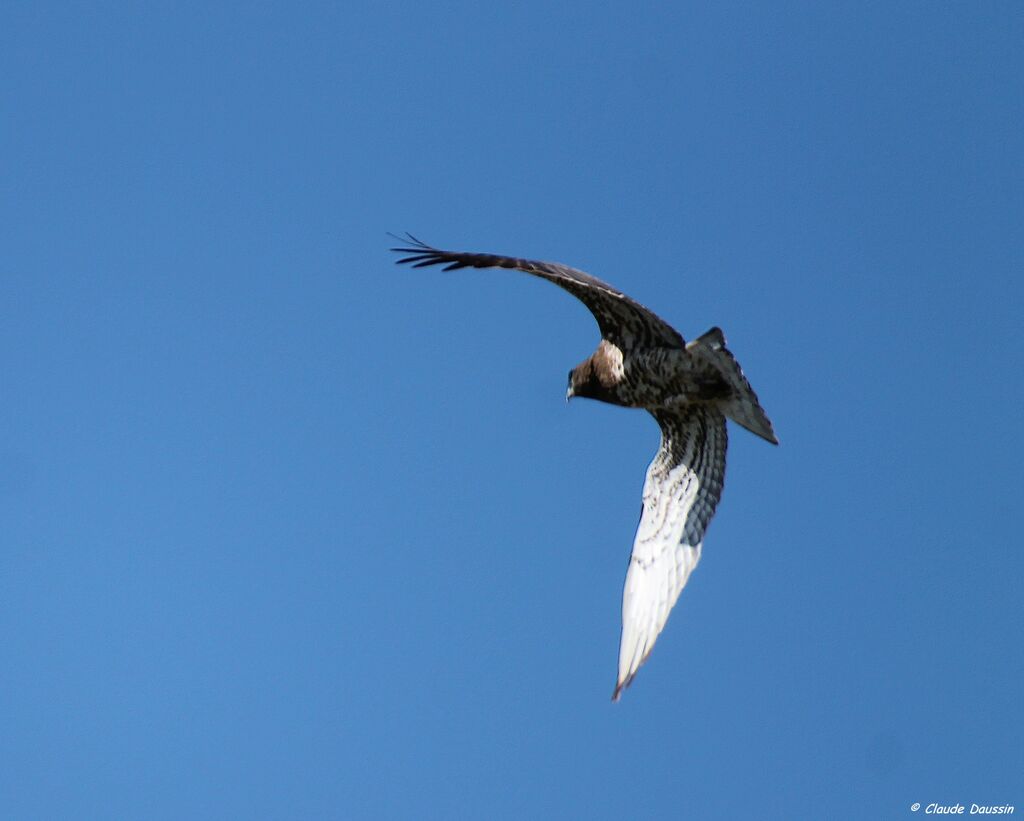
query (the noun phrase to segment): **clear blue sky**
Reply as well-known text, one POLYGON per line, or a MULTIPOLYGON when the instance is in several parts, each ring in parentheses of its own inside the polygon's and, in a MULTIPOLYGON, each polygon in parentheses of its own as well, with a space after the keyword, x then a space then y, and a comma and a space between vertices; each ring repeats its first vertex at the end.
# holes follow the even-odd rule
POLYGON ((0 23, 0 817, 16 819, 579 818, 905 818, 912 802, 1024 804, 1022 446, 1024 331, 1024 11, 1019 3, 568 3, 192 4, 3 4, 0 23), (612 705, 621 587, 657 428, 647 414, 564 398, 566 371, 593 351, 598 331, 583 306, 548 284, 513 272, 419 272, 394 267, 386 231, 411 231, 436 245, 560 260, 611 281, 692 337, 720 324, 777 426, 779 449, 733 427, 726 490, 696 571, 651 659, 621 703, 612 705))

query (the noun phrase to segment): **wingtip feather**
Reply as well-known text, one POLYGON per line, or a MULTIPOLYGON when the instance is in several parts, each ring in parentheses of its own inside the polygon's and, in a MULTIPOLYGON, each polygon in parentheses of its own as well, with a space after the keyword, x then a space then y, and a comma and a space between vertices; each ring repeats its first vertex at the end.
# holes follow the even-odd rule
MULTIPOLYGON (((436 250, 410 233, 406 232, 404 236, 400 236, 391 232, 386 232, 388 236, 402 244, 396 247, 391 247, 389 250, 396 253, 419 255, 424 256, 430 253, 436 252, 436 250)), ((401 259, 395 264, 401 264, 408 261, 407 259, 401 259)))

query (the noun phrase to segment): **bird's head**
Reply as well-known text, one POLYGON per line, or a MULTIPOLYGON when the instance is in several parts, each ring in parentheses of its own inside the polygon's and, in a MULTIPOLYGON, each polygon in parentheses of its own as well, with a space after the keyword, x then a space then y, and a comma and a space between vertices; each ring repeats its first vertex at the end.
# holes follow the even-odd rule
POLYGON ((592 356, 569 372, 566 397, 567 401, 575 397, 581 397, 594 399, 614 404, 620 404, 615 393, 607 383, 608 379, 603 377, 599 367, 592 356))

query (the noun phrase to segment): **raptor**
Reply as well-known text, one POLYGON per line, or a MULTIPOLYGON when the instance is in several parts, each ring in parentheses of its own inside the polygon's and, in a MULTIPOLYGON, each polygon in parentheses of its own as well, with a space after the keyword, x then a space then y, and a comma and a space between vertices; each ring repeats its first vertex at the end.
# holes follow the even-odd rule
POLYGON ((680 594, 699 561, 706 531, 723 491, 727 442, 727 418, 771 443, 778 444, 773 427, 752 388, 727 346, 723 332, 716 326, 689 343, 665 321, 612 286, 584 272, 559 264, 491 254, 439 250, 407 234, 393 251, 403 255, 397 262, 419 267, 445 265, 445 271, 470 267, 516 269, 550 281, 579 299, 595 317, 602 337, 595 352, 569 372, 567 398, 584 397, 622 406, 647 410, 656 420, 661 430, 661 444, 646 474, 641 514, 627 571, 622 602, 622 620, 617 679, 612 698, 617 701, 648 658, 680 594))

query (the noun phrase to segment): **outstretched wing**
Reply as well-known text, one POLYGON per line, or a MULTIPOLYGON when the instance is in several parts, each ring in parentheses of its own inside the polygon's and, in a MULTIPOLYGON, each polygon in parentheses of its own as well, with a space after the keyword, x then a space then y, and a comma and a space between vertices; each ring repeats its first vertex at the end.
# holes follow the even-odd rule
POLYGON ((519 270, 546 279, 567 291, 584 303, 596 319, 603 337, 624 351, 647 347, 683 347, 683 337, 655 314, 608 284, 584 272, 556 263, 535 261, 490 254, 445 251, 431 247, 407 234, 404 245, 390 250, 407 255, 398 260, 398 264, 408 263, 416 267, 446 264, 445 271, 467 267, 482 268, 494 267, 519 270))
POLYGON ((612 700, 617 700, 649 655, 679 595, 700 558, 705 531, 714 513, 723 489, 727 442, 726 419, 718 409, 708 404, 696 404, 674 412, 652 412, 661 427, 662 437, 660 448, 648 470, 643 493, 643 508, 626 577, 622 607, 622 628, 617 681, 612 700))

